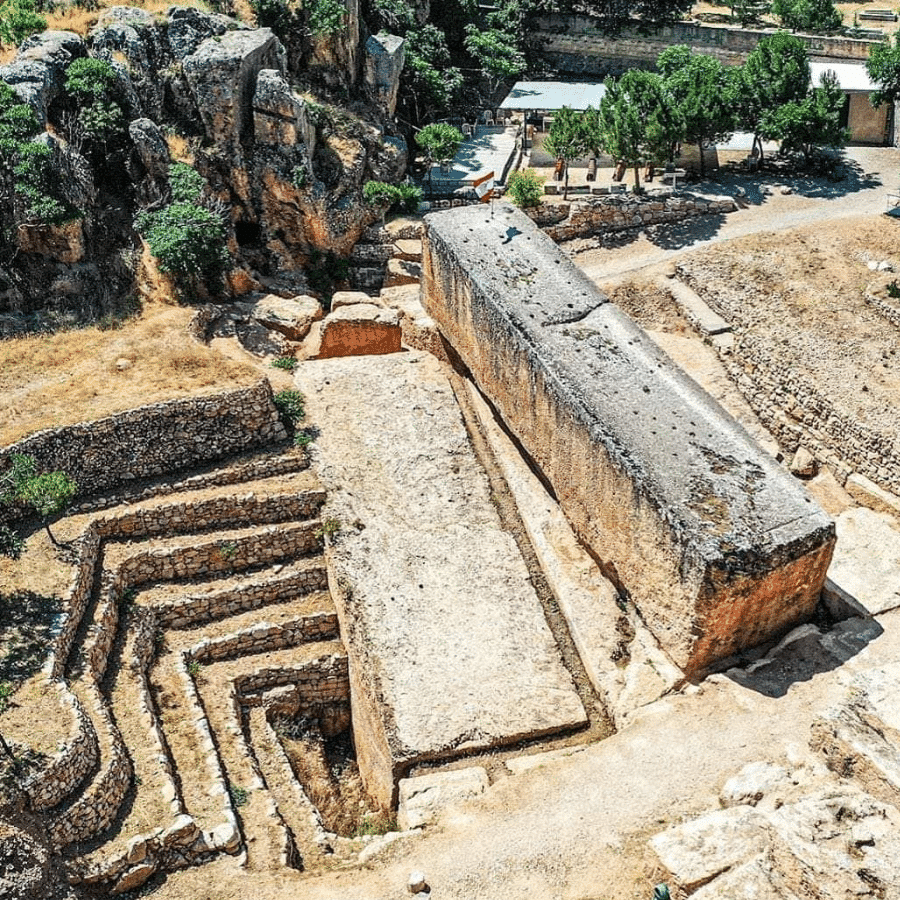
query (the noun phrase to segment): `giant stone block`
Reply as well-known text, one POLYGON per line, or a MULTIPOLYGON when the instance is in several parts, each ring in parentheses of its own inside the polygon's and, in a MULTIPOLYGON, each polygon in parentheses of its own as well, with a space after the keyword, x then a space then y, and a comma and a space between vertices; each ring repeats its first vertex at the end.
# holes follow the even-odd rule
POLYGON ((482 205, 429 214, 424 249, 423 304, 507 425, 549 481, 573 527, 610 576, 634 600, 661 645, 688 673, 700 672, 715 661, 775 636, 808 617, 817 603, 834 545, 834 524, 798 484, 752 441, 748 434, 593 285, 525 215, 506 204, 495 204, 494 214, 482 205))

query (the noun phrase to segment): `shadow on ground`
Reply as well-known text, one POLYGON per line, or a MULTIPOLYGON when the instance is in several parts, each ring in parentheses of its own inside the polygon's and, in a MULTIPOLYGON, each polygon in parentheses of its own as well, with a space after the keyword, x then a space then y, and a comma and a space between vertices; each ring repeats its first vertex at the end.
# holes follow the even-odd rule
POLYGON ((724 223, 726 218, 724 214, 710 214, 690 218, 674 223, 651 226, 646 229, 646 234, 649 241, 660 248, 674 250, 681 249, 697 242, 710 239, 718 233, 724 223))
POLYGON ((725 673, 730 679, 747 688, 771 698, 783 697, 794 684, 811 680, 816 675, 834 670, 855 656, 885 631, 873 617, 856 617, 839 622, 831 630, 823 631, 811 624, 795 629, 765 657, 743 668, 732 668, 725 673))

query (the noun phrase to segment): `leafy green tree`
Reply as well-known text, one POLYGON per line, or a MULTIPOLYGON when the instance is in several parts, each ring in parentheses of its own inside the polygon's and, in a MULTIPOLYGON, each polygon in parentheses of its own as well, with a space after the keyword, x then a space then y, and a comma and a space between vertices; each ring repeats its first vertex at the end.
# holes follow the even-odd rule
POLYGON ((407 34, 407 57, 401 76, 400 95, 405 109, 416 124, 424 121, 446 111, 463 84, 463 77, 459 69, 451 65, 451 59, 445 36, 437 27, 430 23, 407 34))
POLYGON ((34 457, 26 454, 13 454, 9 466, 0 478, 0 503, 7 504, 14 502, 24 503, 34 509, 42 519, 45 529, 54 545, 61 546, 50 530, 49 520, 66 509, 77 492, 78 488, 77 482, 64 472, 58 471, 38 474, 34 457))
POLYGON ((347 7, 339 0, 310 0, 307 4, 307 21, 310 32, 316 36, 325 36, 338 33, 346 29, 347 15, 347 7))
POLYGON ((871 47, 866 65, 867 72, 872 81, 878 85, 878 90, 869 95, 871 102, 877 108, 886 102, 892 103, 900 97, 900 33, 895 38, 893 46, 889 43, 877 44, 871 47))
POLYGON ((33 34, 47 30, 47 20, 37 12, 38 8, 35 0, 1 0, 0 5, 0 44, 11 46, 17 46, 33 34))
POLYGON ((845 145, 849 137, 849 131, 840 124, 845 98, 834 73, 826 70, 822 77, 820 86, 810 91, 802 101, 791 101, 780 106, 765 120, 766 138, 780 140, 782 150, 789 152, 801 151, 808 163, 817 147, 838 148, 845 145))
POLYGON ((169 185, 173 202, 184 202, 191 203, 200 201, 206 184, 205 178, 192 167, 182 162, 174 162, 168 168, 169 185))
POLYGON ((92 146, 93 163, 107 165, 107 151, 112 147, 120 150, 124 140, 127 122, 122 106, 123 99, 119 77, 114 68, 105 60, 87 57, 73 61, 66 71, 65 90, 77 108, 76 120, 84 136, 92 146))
POLYGON ((404 35, 415 27, 417 23, 416 10, 405 0, 373 0, 369 4, 367 21, 372 32, 387 31, 394 34, 404 35))
POLYGON ((689 48, 679 45, 667 49, 658 57, 657 66, 663 74, 665 86, 683 123, 684 139, 699 146, 701 173, 705 175, 704 144, 727 140, 733 131, 736 121, 737 77, 713 56, 692 53, 689 48))
POLYGON ((543 195, 543 187, 545 179, 537 174, 534 169, 528 169, 517 171, 509 176, 507 190, 514 203, 523 208, 540 206, 543 195))
POLYGON ((841 29, 842 23, 842 16, 835 6, 833 0, 773 0, 772 11, 777 15, 784 26, 794 31, 799 31, 819 33, 833 33, 841 29))
POLYGON ((490 79, 492 96, 501 79, 517 77, 527 68, 524 54, 509 36, 499 29, 483 30, 474 24, 466 27, 465 49, 476 61, 485 75, 490 79))
POLYGON ((566 200, 569 182, 569 160, 584 156, 592 150, 596 142, 590 121, 582 112, 564 106, 556 112, 548 134, 544 142, 544 149, 558 159, 563 161, 565 167, 564 198, 566 200))
POLYGON ((429 190, 432 185, 431 180, 432 176, 431 167, 436 163, 451 159, 455 156, 463 139, 462 133, 456 128, 445 123, 434 123, 419 130, 416 135, 416 142, 424 152, 429 170, 429 190))
POLYGON ((580 2, 569 1, 561 4, 562 8, 586 13, 599 19, 603 30, 610 32, 618 31, 633 19, 640 20, 644 22, 661 23, 677 20, 690 11, 694 4, 691 0, 584 0, 580 2))
POLYGON ((636 190, 640 189, 640 165, 670 159, 675 142, 679 139, 683 126, 678 110, 667 93, 663 79, 657 74, 635 69, 627 71, 618 79, 608 79, 606 86, 606 92, 599 107, 598 122, 602 145, 618 161, 633 168, 636 190))
POLYGON ((780 32, 761 39, 740 70, 737 102, 740 127, 754 133, 754 146, 761 160, 763 156, 763 143, 760 135, 761 123, 784 103, 804 100, 810 88, 810 68, 806 46, 802 40, 785 32, 780 32))
POLYGON ((78 487, 76 482, 64 472, 58 471, 38 475, 28 479, 21 487, 17 495, 18 499, 32 507, 42 519, 44 527, 53 544, 57 547, 61 546, 50 530, 50 519, 65 510, 77 492, 78 487))
POLYGON ((201 205, 189 202, 176 202, 159 210, 139 215, 136 221, 136 228, 145 238, 162 271, 173 274, 180 288, 190 296, 194 296, 196 284, 202 284, 209 288, 217 288, 230 259, 226 243, 226 230, 221 216, 201 205))

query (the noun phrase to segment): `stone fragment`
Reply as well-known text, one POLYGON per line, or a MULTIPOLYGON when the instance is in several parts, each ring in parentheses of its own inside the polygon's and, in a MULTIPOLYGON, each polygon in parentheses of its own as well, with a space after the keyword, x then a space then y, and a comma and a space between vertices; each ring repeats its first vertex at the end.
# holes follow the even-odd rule
POLYGON ((900 606, 900 526, 892 516, 861 507, 847 510, 836 517, 838 541, 828 575, 831 580, 860 604, 869 614, 876 615, 900 606))
POLYGON ((397 258, 407 261, 422 263, 422 244, 421 240, 400 239, 396 241, 395 245, 397 258))
POLYGON ((154 862, 146 862, 133 867, 124 873, 118 880, 112 890, 112 894, 120 894, 133 890, 145 883, 156 870, 156 866, 154 862))
POLYGON ((877 512, 889 514, 900 520, 900 497, 883 489, 865 476, 857 473, 852 473, 848 478, 845 486, 848 493, 862 505, 877 512))
POLYGON ((421 303, 419 284, 383 289, 380 294, 380 301, 389 307, 397 310, 401 317, 401 328, 403 345, 410 348, 424 350, 443 360, 447 359, 446 349, 435 322, 424 310, 421 303))
POLYGON ((420 283, 422 268, 420 263, 410 262, 396 257, 389 260, 387 264, 385 278, 383 287, 388 288, 403 285, 420 283))
POLYGON ((720 794, 720 801, 725 808, 740 805, 754 806, 761 801, 766 794, 774 788, 787 782, 789 778, 787 770, 780 766, 764 761, 747 764, 740 772, 725 783, 720 794))
POLYGON ((802 478, 811 478, 816 474, 818 467, 816 459, 806 448, 801 445, 794 455, 790 465, 790 470, 792 474, 802 478))
POLYGON ((322 323, 319 348, 317 358, 387 354, 400 352, 402 335, 398 313, 368 302, 342 307, 329 314, 322 323))
POLYGON ((160 841, 163 846, 169 847, 192 843, 198 834, 198 827, 193 817, 184 814, 177 817, 171 826, 165 829, 160 836, 160 841))
POLYGON ((126 863, 133 864, 141 862, 147 857, 147 841, 144 836, 138 835, 128 842, 127 848, 126 863))
POLYGON ((446 806, 478 796, 488 789, 489 783, 486 771, 481 767, 475 767, 424 775, 401 780, 399 784, 398 826, 404 831, 433 823, 446 806))
POLYGON ((408 893, 415 894, 425 892, 428 888, 424 874, 420 871, 413 871, 409 876, 407 884, 408 893))
POLYGON ((379 300, 361 291, 339 291, 332 294, 331 305, 331 311, 335 311, 343 307, 364 304, 368 304, 381 305, 379 300))
POLYGON ((320 320, 324 314, 321 305, 314 297, 304 295, 288 299, 270 293, 254 303, 250 313, 252 318, 267 328, 277 331, 291 340, 300 341, 308 334, 313 322, 320 320))
POLYGON ((686 891, 690 892, 716 876, 762 852, 767 844, 767 820, 750 806, 735 806, 728 809, 714 811, 682 824, 674 826, 651 839, 650 844, 663 865, 686 891))
POLYGON ((240 839, 240 835, 235 826, 229 822, 225 822, 213 828, 210 833, 209 838, 209 843, 217 849, 223 850, 228 853, 235 853, 239 848, 241 843, 240 839))

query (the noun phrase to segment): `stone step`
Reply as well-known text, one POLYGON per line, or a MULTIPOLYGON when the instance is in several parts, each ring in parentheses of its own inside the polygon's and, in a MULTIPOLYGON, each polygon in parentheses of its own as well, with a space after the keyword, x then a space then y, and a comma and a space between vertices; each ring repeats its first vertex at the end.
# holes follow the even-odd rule
POLYGON ((422 273, 422 267, 420 263, 407 261, 396 257, 389 260, 386 267, 384 281, 384 287, 388 288, 403 285, 420 283, 422 273))

